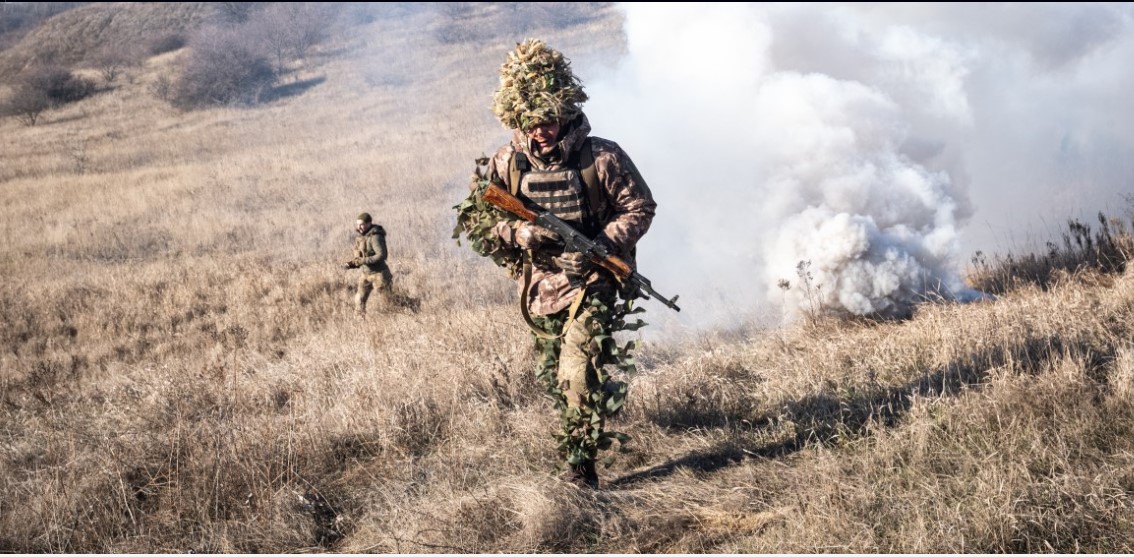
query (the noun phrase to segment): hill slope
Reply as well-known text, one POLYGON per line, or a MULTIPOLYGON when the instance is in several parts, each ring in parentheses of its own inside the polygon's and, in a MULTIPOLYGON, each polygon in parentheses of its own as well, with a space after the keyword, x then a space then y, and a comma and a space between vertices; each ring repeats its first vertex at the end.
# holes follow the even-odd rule
POLYGON ((104 49, 144 49, 150 42, 172 35, 186 35, 214 16, 215 9, 207 3, 180 2, 170 3, 91 3, 73 8, 48 19, 31 31, 12 47, 0 51, 0 75, 14 73, 32 63, 50 63, 68 67, 89 62, 104 49))
POLYGON ((1127 552, 1133 550, 1134 455, 1134 274, 1071 274, 1046 289, 1019 287, 991 303, 923 306, 906 322, 816 320, 776 331, 747 325, 644 345, 627 408, 613 426, 634 436, 630 450, 602 473, 606 489, 585 493, 554 478, 553 413, 532 376, 528 334, 514 309, 513 286, 497 269, 451 242, 452 206, 464 196, 472 159, 506 137, 486 108, 511 32, 540 35, 568 54, 585 73, 622 50, 619 15, 607 6, 584 6, 589 18, 563 18, 475 5, 459 6, 478 26, 456 25, 451 8, 412 7, 376 13, 369 23, 347 27, 294 75, 307 88, 260 107, 178 112, 151 94, 149 84, 170 70, 178 54, 154 57, 114 89, 46 114, 35 128, 0 120, 0 226, 7 241, 0 250, 0 550, 24 552, 367 552, 1127 552), (350 276, 335 264, 347 255, 354 214, 368 209, 388 229, 395 281, 407 299, 363 321, 350 316, 350 276))

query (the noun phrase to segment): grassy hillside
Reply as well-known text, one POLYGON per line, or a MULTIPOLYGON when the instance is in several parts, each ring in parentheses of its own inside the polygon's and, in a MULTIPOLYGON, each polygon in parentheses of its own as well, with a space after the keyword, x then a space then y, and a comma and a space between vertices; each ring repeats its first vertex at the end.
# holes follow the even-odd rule
POLYGON ((621 20, 610 6, 563 8, 449 5, 384 8, 356 18, 288 77, 304 88, 259 107, 177 111, 152 94, 151 83, 171 71, 184 51, 155 56, 107 91, 46 113, 35 127, 0 119, 0 536, 0 551, 51 552, 1127 552, 1134 550, 1134 271, 1051 273, 1037 286, 996 275, 1000 299, 973 305, 924 305, 906 322, 811 320, 775 331, 744 323, 679 342, 645 343, 627 407, 614 426, 634 436, 630 451, 603 472, 604 490, 581 491, 554 476, 556 416, 533 377, 529 335, 514 308, 513 286, 499 271, 450 240, 454 204, 464 196, 473 158, 507 137, 488 110, 497 65, 516 40, 536 34, 567 53, 582 70, 622 51, 621 20), (385 306, 362 321, 351 315, 352 274, 337 267, 349 252, 354 215, 366 209, 390 231, 391 266, 408 303, 385 306))
POLYGON ((0 52, 0 74, 18 71, 30 64, 47 62, 67 66, 89 62, 102 51, 110 49, 123 50, 147 48, 153 41, 172 35, 184 36, 195 30, 204 22, 214 17, 215 9, 207 3, 89 3, 72 8, 48 19, 29 31, 19 42, 0 52))

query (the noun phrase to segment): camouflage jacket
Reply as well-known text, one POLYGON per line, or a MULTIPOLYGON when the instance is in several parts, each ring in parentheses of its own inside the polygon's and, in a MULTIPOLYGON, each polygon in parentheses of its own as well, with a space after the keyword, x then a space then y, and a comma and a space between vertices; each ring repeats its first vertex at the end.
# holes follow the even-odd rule
MULTIPOLYGON (((655 214, 656 204, 646 183, 641 179, 630 158, 615 142, 593 136, 590 141, 594 157, 594 167, 602 190, 605 206, 590 209, 605 218, 600 222, 601 234, 619 251, 618 255, 633 264, 634 246, 648 230, 655 214)), ((543 158, 536 154, 534 144, 520 130, 514 130, 512 141, 499 149, 489 160, 486 177, 495 183, 510 187, 509 163, 518 150, 527 156, 535 170, 561 170, 572 153, 582 146, 591 129, 585 114, 580 114, 575 120, 565 126, 556 151, 560 156, 543 158)), ((578 288, 571 285, 566 275, 551 260, 550 254, 536 254, 534 261, 530 290, 526 293, 530 312, 535 315, 547 315, 567 308, 578 294, 578 288)), ((604 270, 596 269, 589 274, 586 280, 588 292, 615 291, 614 277, 604 270)), ((494 230, 506 244, 514 245, 514 227, 503 221, 494 230)), ((522 277, 519 286, 523 288, 522 277)))
POLYGON ((385 232, 381 226, 376 224, 371 226, 367 232, 361 235, 356 239, 353 251, 354 260, 360 265, 364 273, 377 273, 387 269, 386 259, 387 255, 385 232))

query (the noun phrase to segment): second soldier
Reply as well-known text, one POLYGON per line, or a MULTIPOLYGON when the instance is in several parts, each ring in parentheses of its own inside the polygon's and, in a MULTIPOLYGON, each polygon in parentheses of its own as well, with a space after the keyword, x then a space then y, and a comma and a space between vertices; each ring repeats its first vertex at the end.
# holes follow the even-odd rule
POLYGON ((365 315, 367 303, 373 290, 377 290, 380 296, 388 303, 391 297, 392 287, 392 276, 387 263, 386 233, 382 226, 375 224, 369 213, 362 213, 357 217, 355 229, 358 234, 353 251, 353 257, 343 265, 347 269, 361 268, 362 272, 358 281, 356 294, 354 300, 356 313, 360 316, 365 315))

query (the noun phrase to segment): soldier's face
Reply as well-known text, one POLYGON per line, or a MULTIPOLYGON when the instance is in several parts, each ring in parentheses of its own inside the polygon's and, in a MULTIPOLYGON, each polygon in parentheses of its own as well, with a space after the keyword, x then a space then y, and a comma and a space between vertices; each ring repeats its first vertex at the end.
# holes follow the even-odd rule
POLYGON ((366 221, 358 220, 356 222, 356 231, 360 234, 364 234, 369 228, 370 224, 365 222, 366 221))
POLYGON ((558 137, 560 130, 560 125, 556 122, 537 125, 530 129, 526 134, 528 138, 534 141, 539 145, 542 150, 554 144, 558 137))

